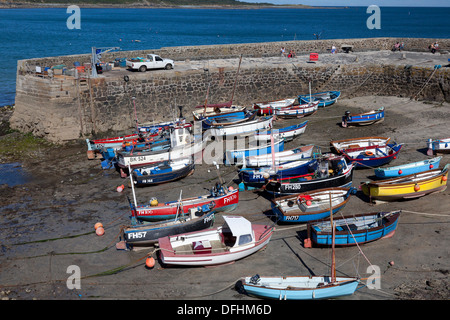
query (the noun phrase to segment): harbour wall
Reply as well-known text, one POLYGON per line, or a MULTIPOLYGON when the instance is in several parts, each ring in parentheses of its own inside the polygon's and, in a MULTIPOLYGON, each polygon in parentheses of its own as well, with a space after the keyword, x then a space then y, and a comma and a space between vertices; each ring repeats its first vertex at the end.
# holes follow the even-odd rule
MULTIPOLYGON (((78 78, 67 76, 39 77, 26 70, 29 66, 62 64, 71 65, 74 61, 89 62, 80 56, 72 56, 24 60, 18 62, 15 111, 11 119, 11 127, 59 143, 67 141, 108 135, 129 130, 135 126, 137 117, 139 123, 169 120, 180 113, 189 118, 196 105, 204 104, 209 86, 208 104, 229 101, 233 95, 233 104, 250 106, 254 102, 292 97, 309 92, 309 80, 312 85, 312 91, 340 90, 345 98, 367 95, 388 95, 435 101, 450 101, 450 70, 446 68, 436 69, 428 67, 373 63, 355 64, 334 64, 293 63, 287 59, 274 64, 264 63, 264 57, 278 56, 280 47, 293 48, 288 42, 273 43, 165 48, 150 51, 175 59, 176 66, 174 70, 119 73, 97 78, 78 78), (205 68, 189 69, 189 61, 205 59, 205 68), (237 76, 239 55, 249 62, 243 63, 237 76), (178 61, 183 61, 184 70, 177 71, 178 61), (224 59, 230 62, 223 67, 219 62, 224 59), (246 49, 251 47, 260 48, 258 52, 246 49), (128 81, 123 77, 128 74, 128 81)), ((298 54, 313 52, 325 53, 332 43, 338 47, 339 43, 353 45, 354 52, 388 50, 397 39, 374 39, 306 41, 294 41, 298 54)), ((430 39, 409 39, 407 43, 416 46, 417 51, 425 51, 430 39)), ((142 56, 146 52, 127 52, 131 56, 142 56)), ((441 47, 450 46, 440 39, 441 47)))

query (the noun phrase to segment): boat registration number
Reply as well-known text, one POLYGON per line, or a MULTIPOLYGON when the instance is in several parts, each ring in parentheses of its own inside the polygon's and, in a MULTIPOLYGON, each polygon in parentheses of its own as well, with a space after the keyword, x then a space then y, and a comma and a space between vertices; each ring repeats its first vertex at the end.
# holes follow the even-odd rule
POLYGON ((147 231, 141 231, 143 232, 138 232, 128 233, 128 239, 135 239, 144 238, 146 235, 147 231))

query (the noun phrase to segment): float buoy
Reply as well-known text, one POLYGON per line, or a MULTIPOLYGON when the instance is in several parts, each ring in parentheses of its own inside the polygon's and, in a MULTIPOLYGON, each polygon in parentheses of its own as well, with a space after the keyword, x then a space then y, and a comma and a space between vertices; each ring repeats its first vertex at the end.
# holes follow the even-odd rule
POLYGON ((102 223, 98 222, 94 225, 95 230, 96 230, 100 227, 103 227, 102 223))
POLYGON ((124 185, 120 185, 122 186, 118 186, 116 190, 118 191, 116 192, 122 192, 124 189, 124 185))
POLYGON ((101 236, 104 235, 105 231, 103 227, 98 227, 96 230, 96 232, 97 236, 101 236))
POLYGON ((401 169, 398 171, 399 176, 400 175, 403 173, 401 169))
POLYGON ((443 182, 447 181, 447 176, 443 176, 442 179, 442 181, 445 181, 443 182))
POLYGON ((433 164, 430 164, 429 168, 432 169, 433 169, 434 165, 433 167, 433 164))
POLYGON ((414 189, 415 191, 419 191, 420 190, 420 186, 417 184, 415 184, 414 189))
POLYGON ((155 264, 155 259, 153 257, 149 257, 146 259, 146 263, 145 263, 148 268, 153 268, 155 264))
POLYGON ((311 200, 307 200, 306 203, 307 206, 311 206, 312 203, 311 200))

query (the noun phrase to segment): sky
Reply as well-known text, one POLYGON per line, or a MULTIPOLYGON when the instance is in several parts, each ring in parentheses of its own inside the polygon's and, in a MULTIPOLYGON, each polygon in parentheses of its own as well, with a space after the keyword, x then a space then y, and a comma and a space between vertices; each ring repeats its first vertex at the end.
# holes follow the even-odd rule
POLYGON ((395 6, 418 7, 424 6, 427 7, 450 7, 450 0, 243 0, 246 2, 264 2, 276 4, 300 4, 316 6, 362 6, 377 5, 381 7, 384 6, 395 6))

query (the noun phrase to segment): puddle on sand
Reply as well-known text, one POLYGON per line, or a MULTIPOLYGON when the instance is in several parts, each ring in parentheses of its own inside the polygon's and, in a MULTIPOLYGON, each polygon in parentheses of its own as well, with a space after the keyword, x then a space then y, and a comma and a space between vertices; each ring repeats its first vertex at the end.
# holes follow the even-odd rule
POLYGON ((10 187, 25 184, 31 181, 31 175, 26 172, 22 167, 21 163, 15 162, 17 163, 12 163, 0 164, 0 185, 6 184, 10 187))

